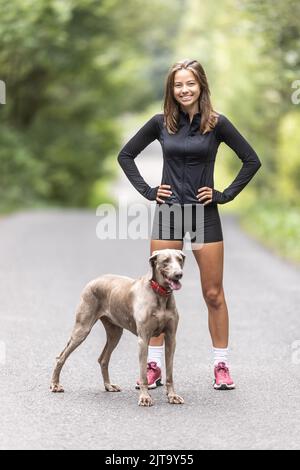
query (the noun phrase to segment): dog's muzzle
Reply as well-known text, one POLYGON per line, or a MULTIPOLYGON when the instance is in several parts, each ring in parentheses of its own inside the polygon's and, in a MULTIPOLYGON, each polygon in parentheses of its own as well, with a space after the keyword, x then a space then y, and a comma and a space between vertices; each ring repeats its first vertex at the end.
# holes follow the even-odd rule
POLYGON ((169 286, 172 290, 179 290, 182 286, 179 280, 180 279, 183 277, 182 273, 178 273, 170 277, 164 275, 164 279, 165 279, 169 286))

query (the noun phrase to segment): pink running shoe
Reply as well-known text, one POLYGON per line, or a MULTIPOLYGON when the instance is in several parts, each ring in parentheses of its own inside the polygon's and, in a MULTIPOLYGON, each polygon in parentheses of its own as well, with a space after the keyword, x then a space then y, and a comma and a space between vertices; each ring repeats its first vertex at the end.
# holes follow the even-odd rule
POLYGON ((230 376, 229 370, 225 363, 223 362, 219 362, 214 368, 215 381, 214 382, 214 389, 219 390, 230 390, 235 388, 235 385, 233 381, 230 376))
MULTIPOLYGON (((148 389, 153 389, 164 384, 161 383, 161 370, 158 366, 157 363, 153 361, 154 362, 149 362, 147 365, 147 373, 148 389)), ((139 389, 140 387, 140 380, 137 380, 136 387, 134 388, 139 389)))

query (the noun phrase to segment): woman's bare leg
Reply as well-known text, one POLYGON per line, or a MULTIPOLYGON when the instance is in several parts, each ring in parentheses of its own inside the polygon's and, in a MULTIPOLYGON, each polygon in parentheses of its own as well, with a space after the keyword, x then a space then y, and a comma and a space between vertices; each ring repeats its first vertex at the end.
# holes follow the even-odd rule
POLYGON ((208 323, 213 345, 216 348, 228 348, 229 324, 228 311, 225 299, 223 284, 223 268, 224 250, 223 241, 210 243, 203 244, 202 248, 193 250, 193 254, 197 262, 199 269, 203 296, 208 308, 208 323))

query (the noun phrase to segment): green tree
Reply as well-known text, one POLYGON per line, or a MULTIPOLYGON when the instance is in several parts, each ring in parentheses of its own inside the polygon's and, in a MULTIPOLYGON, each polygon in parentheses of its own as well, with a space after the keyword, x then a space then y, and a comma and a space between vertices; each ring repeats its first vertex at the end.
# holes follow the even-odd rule
POLYGON ((177 21, 168 21, 171 14, 177 17, 176 13, 181 6, 181 2, 168 0, 163 4, 157 0, 148 3, 138 0, 123 2, 119 0, 14 0, 8 3, 0 0, 1 15, 0 24, 0 77, 7 84, 7 104, 1 107, 0 156, 0 199, 1 209, 30 205, 35 201, 56 204, 84 206, 90 204, 93 185, 112 176, 113 172, 107 162, 116 152, 120 144, 120 130, 114 119, 125 111, 133 111, 150 102, 158 95, 157 78, 165 65, 163 61, 172 47, 171 34, 177 21), (155 60, 161 47, 162 54, 160 60, 155 60))

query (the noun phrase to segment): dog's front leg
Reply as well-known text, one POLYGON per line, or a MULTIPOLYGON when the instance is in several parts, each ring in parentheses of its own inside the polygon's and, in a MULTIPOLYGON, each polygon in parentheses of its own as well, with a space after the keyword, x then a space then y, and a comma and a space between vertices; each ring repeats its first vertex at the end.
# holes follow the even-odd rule
POLYGON ((139 400, 138 404, 141 406, 153 406, 153 401, 148 391, 147 370, 148 343, 150 338, 146 338, 145 336, 140 336, 139 334, 138 338, 139 352, 140 378, 140 389, 139 400))
POLYGON ((174 389, 173 378, 173 361, 176 344, 176 325, 170 327, 170 328, 165 334, 165 352, 166 374, 166 381, 167 395, 169 403, 174 404, 184 404, 184 399, 175 393, 174 389))

